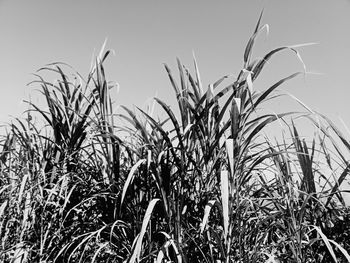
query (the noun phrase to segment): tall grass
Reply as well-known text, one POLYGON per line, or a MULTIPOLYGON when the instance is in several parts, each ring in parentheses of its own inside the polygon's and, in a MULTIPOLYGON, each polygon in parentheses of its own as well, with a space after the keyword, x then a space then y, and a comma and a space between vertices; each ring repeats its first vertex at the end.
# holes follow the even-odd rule
POLYGON ((101 52, 86 79, 65 64, 50 64, 38 71, 37 79, 30 84, 39 87, 48 107, 42 108, 31 103, 25 119, 16 119, 8 128, 8 133, 3 137, 0 158, 0 218, 0 262, 255 262, 350 262, 349 227, 350 212, 344 201, 341 186, 346 182, 349 171, 349 161, 344 151, 350 150, 350 143, 328 118, 312 111, 304 113, 286 112, 271 115, 263 111, 265 101, 279 99, 275 91, 290 79, 306 74, 305 70, 288 75, 262 91, 255 90, 255 81, 272 57, 285 50, 291 50, 305 67, 297 50, 302 45, 276 48, 261 58, 253 60, 252 51, 259 33, 269 27, 261 24, 261 15, 243 55, 243 67, 236 78, 225 76, 214 82, 205 91, 195 57, 193 73, 177 59, 178 78, 166 64, 165 69, 175 94, 179 113, 161 99, 155 98, 158 109, 166 115, 163 120, 140 108, 135 112, 123 106, 121 112, 115 112, 111 94, 114 87, 107 79, 103 65, 110 52, 101 52), (302 137, 297 118, 304 118, 314 125, 316 133, 313 138, 302 137), (283 135, 280 140, 271 140, 266 128, 275 125, 283 135), (54 83, 45 79, 52 73, 57 79, 54 83))

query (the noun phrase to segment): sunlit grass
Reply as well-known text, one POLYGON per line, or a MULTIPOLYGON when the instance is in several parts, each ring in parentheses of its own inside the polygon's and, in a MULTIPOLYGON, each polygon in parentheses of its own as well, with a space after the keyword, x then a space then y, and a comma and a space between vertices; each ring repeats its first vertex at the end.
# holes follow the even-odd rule
POLYGON ((138 108, 136 112, 123 106, 116 113, 110 94, 114 87, 106 78, 103 64, 109 53, 101 51, 86 79, 64 64, 51 64, 39 70, 32 85, 40 88, 48 106, 44 109, 29 102, 30 107, 26 119, 16 119, 8 128, 8 132, 1 142, 0 165, 0 262, 262 262, 350 262, 349 250, 350 212, 344 201, 341 188, 347 181, 350 165, 345 152, 350 150, 350 142, 332 122, 323 115, 312 112, 286 112, 270 114, 263 111, 265 102, 279 99, 274 92, 287 81, 306 73, 304 64, 297 50, 302 45, 276 48, 259 59, 252 59, 252 51, 259 33, 269 28, 261 24, 261 16, 243 54, 243 67, 237 77, 225 76, 205 87, 201 80, 199 68, 194 57, 194 74, 177 59, 178 79, 166 64, 165 69, 175 94, 179 114, 163 100, 155 98, 155 103, 165 118, 162 119, 152 112, 138 108), (301 63, 302 71, 290 74, 260 92, 255 89, 254 83, 269 60, 283 50, 291 50, 301 63), (297 118, 308 119, 315 129, 315 137, 304 138, 297 118), (279 139, 272 139, 266 134, 269 126, 277 127, 283 136, 279 139), (43 77, 49 71, 59 79, 52 82, 43 77), (37 128, 42 121, 43 127, 37 128), (231 84, 223 86, 229 80, 231 84))

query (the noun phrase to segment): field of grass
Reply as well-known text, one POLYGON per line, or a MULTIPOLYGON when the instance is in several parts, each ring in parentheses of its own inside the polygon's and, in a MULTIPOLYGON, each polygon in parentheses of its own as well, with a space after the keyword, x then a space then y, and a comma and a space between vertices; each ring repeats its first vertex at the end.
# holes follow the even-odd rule
POLYGON ((165 118, 158 117, 151 108, 134 111, 122 106, 120 112, 116 112, 110 93, 114 86, 107 80, 103 65, 110 52, 101 51, 87 77, 83 77, 66 64, 51 64, 39 70, 31 86, 39 87, 48 107, 41 108, 28 101, 29 109, 24 119, 17 118, 7 129, 7 134, 2 137, 0 151, 0 262, 129 262, 265 262, 350 262, 350 210, 343 198, 342 186, 347 183, 350 166, 349 158, 350 142, 328 118, 305 107, 303 112, 265 113, 264 104, 271 100, 279 100, 281 94, 276 92, 287 80, 302 76, 307 72, 294 72, 261 91, 255 89, 254 84, 271 58, 284 51, 290 51, 302 61, 296 46, 276 48, 261 58, 251 58, 257 35, 266 29, 266 25, 261 25, 261 16, 243 53, 243 67, 237 77, 225 76, 207 86, 202 83, 196 59, 192 71, 179 61, 175 74, 166 64, 165 69, 176 98, 178 110, 158 98, 154 99, 155 106, 165 118), (300 119, 307 120, 315 129, 314 137, 304 137, 298 123, 300 119), (283 136, 276 140, 266 132, 272 126, 283 136))

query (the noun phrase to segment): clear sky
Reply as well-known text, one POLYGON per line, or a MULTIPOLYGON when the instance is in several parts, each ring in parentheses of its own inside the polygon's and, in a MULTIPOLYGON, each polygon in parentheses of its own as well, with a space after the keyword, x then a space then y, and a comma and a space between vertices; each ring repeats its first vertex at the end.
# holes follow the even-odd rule
MULTIPOLYGON (((309 75, 306 79, 298 78, 282 88, 295 95, 309 106, 327 115, 335 121, 340 115, 350 127, 350 119, 348 101, 350 97, 349 75, 350 49, 350 0, 297 0, 283 1, 279 0, 195 1, 142 0, 138 1, 76 0, 0 0, 0 77, 1 81, 0 112, 0 122, 10 121, 9 115, 18 116, 26 107, 21 101, 29 98, 29 93, 34 102, 38 101, 39 95, 34 86, 28 88, 26 84, 34 79, 31 73, 48 63, 60 61, 68 63, 84 75, 89 71, 92 54, 98 52, 105 39, 108 38, 107 48, 115 50, 115 56, 110 58, 106 65, 108 78, 119 83, 121 91, 115 96, 116 104, 144 106, 155 95, 170 103, 175 100, 162 63, 167 63, 176 71, 175 59, 177 55, 188 67, 192 68, 192 50, 196 54, 205 87, 225 74, 237 74, 242 65, 244 48, 253 30, 261 10, 265 9, 263 23, 269 24, 271 30, 267 38, 263 33, 259 38, 254 55, 261 56, 273 47, 318 41, 318 45, 301 48, 300 52, 306 64, 308 71, 319 72, 324 75, 309 75)), ((264 89, 282 77, 303 69, 291 52, 285 52, 273 59, 261 76, 262 80, 255 85, 259 89, 264 89)), ((277 104, 272 110, 278 112, 293 106, 277 104)))

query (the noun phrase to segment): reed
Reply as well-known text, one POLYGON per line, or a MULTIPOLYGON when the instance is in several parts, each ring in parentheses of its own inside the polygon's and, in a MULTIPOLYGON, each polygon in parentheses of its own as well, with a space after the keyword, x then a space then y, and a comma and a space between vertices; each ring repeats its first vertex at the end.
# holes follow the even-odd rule
POLYGON ((175 94, 178 110, 157 97, 153 100, 165 118, 154 117, 152 112, 138 108, 136 112, 122 106, 120 111, 115 111, 111 93, 115 87, 106 77, 103 65, 110 52, 102 50, 86 79, 63 63, 50 64, 39 70, 31 85, 40 88, 47 107, 42 108, 29 102, 28 118, 14 120, 1 142, 0 163, 0 262, 7 262, 220 262, 350 262, 349 227, 350 211, 344 200, 341 189, 348 177, 350 166, 346 151, 350 150, 350 142, 328 118, 310 110, 269 114, 263 111, 265 102, 280 99, 276 91, 286 82, 307 72, 297 48, 310 44, 277 47, 261 58, 253 59, 252 53, 258 35, 269 27, 261 24, 262 13, 243 54, 243 67, 237 77, 225 76, 205 87, 201 80, 198 63, 193 56, 193 73, 177 59, 177 78, 168 65, 164 66, 175 94), (262 91, 255 90, 254 84, 271 58, 289 49, 301 62, 302 71, 290 74, 262 91), (315 137, 303 137, 297 122, 301 117, 307 120, 315 126, 315 137), (276 127, 283 136, 279 139, 271 139, 268 135, 270 126, 276 127), (57 80, 53 82, 48 80, 52 73, 57 80))

